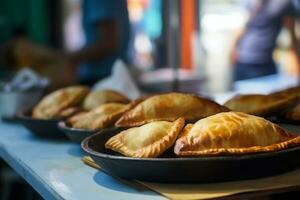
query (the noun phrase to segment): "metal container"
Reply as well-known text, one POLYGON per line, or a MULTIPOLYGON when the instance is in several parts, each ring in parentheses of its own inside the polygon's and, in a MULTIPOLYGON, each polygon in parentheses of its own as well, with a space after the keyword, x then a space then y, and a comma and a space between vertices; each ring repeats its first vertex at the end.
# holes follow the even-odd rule
POLYGON ((44 88, 38 88, 40 89, 36 89, 28 91, 10 91, 8 92, 0 91, 0 112, 1 118, 6 119, 14 119, 18 111, 30 108, 37 104, 38 102, 41 98, 44 92, 44 88))
POLYGON ((16 73, 6 73, 1 75, 0 80, 0 117, 5 120, 16 120, 16 115, 18 111, 31 108, 36 105, 43 95, 49 84, 50 83, 48 79, 44 77, 41 77, 33 71, 29 69, 25 68, 16 73))

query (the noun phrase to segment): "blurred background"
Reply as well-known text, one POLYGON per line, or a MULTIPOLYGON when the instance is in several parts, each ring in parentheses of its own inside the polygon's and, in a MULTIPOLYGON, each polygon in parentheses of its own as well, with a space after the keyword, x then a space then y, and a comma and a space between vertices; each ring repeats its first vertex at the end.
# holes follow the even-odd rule
MULTIPOLYGON (((145 93, 173 91, 191 92, 204 95, 221 94, 231 91, 243 92, 256 91, 265 92, 286 86, 298 84, 299 78, 299 38, 300 34, 299 21, 299 0, 293 0, 252 0, 248 1, 244 0, 126 0, 128 14, 130 35, 126 51, 126 56, 122 58, 139 89, 145 93), (243 46, 260 47, 267 39, 262 40, 254 38, 268 38, 269 29, 265 30, 264 25, 270 27, 270 46, 267 50, 272 53, 272 58, 275 62, 276 72, 243 80, 235 78, 235 70, 233 58, 235 49, 240 50, 243 46), (244 41, 246 36, 250 42, 261 41, 251 46, 244 41), (243 30, 243 38, 236 42, 241 30, 243 30), (247 34, 247 29, 251 33, 257 33, 258 36, 247 34), (284 5, 290 8, 283 11, 284 5), (276 18, 273 24, 272 17, 276 18)), ((50 90, 72 84, 81 83, 76 77, 74 66, 79 65, 76 57, 84 57, 81 49, 85 48, 88 38, 86 34, 87 29, 84 25, 85 16, 89 13, 87 1, 79 0, 1 0, 0 13, 0 79, 2 80, 16 73, 21 69, 28 68, 40 75, 50 80, 50 90)), ((2 163, 1 180, 1 185, 0 199, 14 199, 19 194, 27 194, 21 199, 40 199, 38 195, 2 163), (18 193, 13 185, 23 185, 18 193)), ((119 11, 115 9, 108 12, 114 13, 119 11)), ((89 18, 94 16, 92 11, 89 18)))
MULTIPOLYGON (((233 68, 230 63, 230 51, 236 33, 246 25, 249 14, 245 0, 193 0, 185 1, 177 0, 173 1, 165 0, 127 0, 129 14, 131 35, 127 53, 127 62, 129 69, 143 74, 138 82, 140 86, 151 86, 155 88, 155 84, 170 82, 175 78, 182 80, 184 90, 196 92, 223 92, 232 89, 233 83, 233 68), (180 69, 180 73, 173 73, 172 69, 180 69)), ((12 47, 8 53, 2 55, 0 73, 4 74, 7 71, 25 65, 34 68, 38 73, 44 73, 54 79, 54 84, 59 85, 67 84, 73 80, 61 80, 55 75, 58 69, 64 73, 69 70, 60 56, 55 54, 57 49, 70 52, 75 51, 83 47, 85 43, 85 37, 82 22, 81 0, 56 0, 52 1, 42 0, 2 0, 0 11, 0 42, 2 49, 17 34, 25 34, 30 42, 12 47), (47 59, 37 59, 37 54, 46 54, 47 59), (32 56, 26 49, 36 49, 32 56), (20 55, 24 50, 27 54, 20 55), (29 66, 32 62, 36 66, 29 66)), ((291 44, 288 31, 283 27, 276 41, 276 48, 274 52, 274 58, 279 74, 295 76, 299 74, 297 63, 291 52, 291 44)), ((296 25, 296 34, 299 35, 299 25, 296 25)), ((297 0, 294 4, 297 10, 297 0)))

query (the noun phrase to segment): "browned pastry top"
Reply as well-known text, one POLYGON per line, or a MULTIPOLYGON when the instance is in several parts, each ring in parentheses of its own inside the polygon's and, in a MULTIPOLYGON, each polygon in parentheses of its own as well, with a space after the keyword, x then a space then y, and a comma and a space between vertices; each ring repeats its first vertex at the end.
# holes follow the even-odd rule
POLYGON ((224 105, 233 111, 243 112, 259 116, 269 116, 274 114, 280 111, 280 112, 296 104, 298 100, 298 97, 294 96, 284 95, 272 95, 252 94, 248 94, 246 95, 239 95, 234 97, 227 101, 224 105))
POLYGON ((198 121, 193 125, 190 124, 186 126, 183 132, 175 144, 174 152, 179 156, 206 156, 223 155, 246 154, 264 152, 276 151, 295 146, 300 145, 300 137, 294 134, 287 132, 277 125, 268 121, 263 118, 239 112, 223 112, 198 121))
POLYGON ((84 114, 79 114, 79 116, 75 116, 70 119, 69 122, 70 123, 72 127, 81 129, 92 130, 98 130, 112 126, 113 126, 116 121, 123 113, 127 111, 130 107, 128 104, 114 103, 107 103, 99 106, 84 114))
POLYGON ((118 91, 110 90, 106 89, 108 90, 99 90, 90 92, 84 101, 83 106, 85 109, 90 110, 99 106, 106 103, 125 103, 123 104, 129 103, 130 100, 125 96, 119 92, 118 91))
POLYGON ((48 119, 59 118, 61 112, 66 109, 71 107, 75 107, 79 105, 83 100, 88 93, 90 89, 84 86, 71 86, 69 87, 63 88, 55 91, 49 94, 43 98, 33 110, 32 115, 33 118, 42 119, 48 119))
POLYGON ((220 105, 213 101, 194 95, 190 94, 178 93, 168 93, 150 97, 143 101, 127 112, 116 122, 116 127, 130 127, 137 126, 145 124, 149 122, 158 121, 174 121, 180 117, 184 117, 187 122, 194 122, 202 118, 221 112, 228 111, 228 109, 220 105))

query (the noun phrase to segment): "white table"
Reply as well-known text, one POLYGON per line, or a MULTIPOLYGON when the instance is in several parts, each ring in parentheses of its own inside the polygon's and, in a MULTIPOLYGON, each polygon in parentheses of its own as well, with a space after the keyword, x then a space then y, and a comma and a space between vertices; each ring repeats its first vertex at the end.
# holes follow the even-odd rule
POLYGON ((85 199, 90 200, 124 199, 129 200, 152 199, 156 200, 165 198, 151 191, 139 192, 134 189, 127 186, 102 172, 92 168, 82 163, 81 158, 84 154, 79 145, 71 143, 65 140, 45 140, 36 138, 28 131, 20 125, 0 122, 0 156, 39 193, 45 199, 50 200, 54 199, 77 200, 85 199))
MULTIPOLYGON (((73 144, 67 141, 47 140, 39 139, 35 137, 28 131, 20 125, 4 123, 0 121, 0 157, 2 158, 46 199, 64 199, 69 200, 83 199, 92 200, 123 199, 130 200, 165 199, 165 198, 151 191, 139 192, 134 189, 127 186, 115 179, 82 163, 81 159, 84 153, 77 144, 73 144)), ((262 78, 244 81, 236 83, 234 92, 227 92, 223 94, 214 95, 215 100, 221 103, 237 93, 248 93, 255 92, 264 93, 269 92, 273 89, 295 85, 296 80, 289 77, 275 76, 270 76, 262 78)))

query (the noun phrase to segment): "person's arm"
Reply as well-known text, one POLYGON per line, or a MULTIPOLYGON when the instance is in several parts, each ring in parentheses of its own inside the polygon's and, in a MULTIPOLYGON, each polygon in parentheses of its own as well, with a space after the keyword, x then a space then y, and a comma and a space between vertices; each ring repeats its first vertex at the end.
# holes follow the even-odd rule
MULTIPOLYGON (((247 28, 246 26, 250 19, 250 8, 248 8, 248 13, 246 13, 244 14, 245 24, 239 29, 233 33, 233 38, 230 45, 229 52, 229 60, 232 67, 233 67, 237 60, 238 56, 237 47, 239 42, 245 33, 247 28)), ((247 7, 249 7, 248 5, 247 7)))
POLYGON ((100 60, 106 57, 111 55, 116 52, 119 42, 119 34, 120 36, 118 24, 113 20, 106 20, 100 22, 96 24, 98 32, 97 38, 94 42, 82 49, 76 52, 69 54, 68 56, 71 62, 76 65, 77 64, 81 62, 90 61, 95 61, 100 60))
POLYGON ((230 52, 229 59, 231 66, 234 66, 235 62, 236 63, 238 55, 237 50, 237 46, 240 40, 245 32, 245 28, 240 28, 242 29, 237 30, 234 34, 232 42, 230 46, 230 52))
POLYGON ((298 74, 300 74, 300 62, 299 47, 299 42, 296 35, 295 26, 295 20, 294 18, 289 16, 284 19, 284 25, 287 29, 289 33, 291 45, 291 48, 293 56, 296 58, 296 62, 298 71, 298 74))

